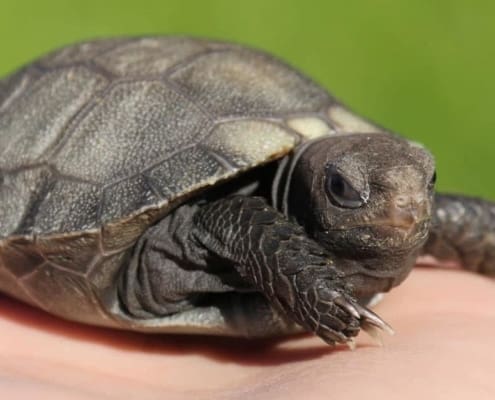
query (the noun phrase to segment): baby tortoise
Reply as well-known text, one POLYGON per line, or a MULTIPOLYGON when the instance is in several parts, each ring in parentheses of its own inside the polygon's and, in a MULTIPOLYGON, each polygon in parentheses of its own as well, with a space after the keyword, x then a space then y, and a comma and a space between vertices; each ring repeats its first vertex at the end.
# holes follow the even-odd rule
POLYGON ((171 332, 260 337, 291 333, 302 329, 314 332, 328 343, 349 343, 360 330, 390 329, 367 305, 375 294, 385 292, 405 280, 420 253, 458 262, 485 275, 495 273, 495 208, 490 202, 459 196, 434 195, 435 171, 432 156, 424 149, 357 116, 310 79, 270 55, 233 44, 181 37, 149 37, 97 40, 64 48, 40 59, 0 81, 0 290, 56 315, 84 323, 149 332, 171 332))

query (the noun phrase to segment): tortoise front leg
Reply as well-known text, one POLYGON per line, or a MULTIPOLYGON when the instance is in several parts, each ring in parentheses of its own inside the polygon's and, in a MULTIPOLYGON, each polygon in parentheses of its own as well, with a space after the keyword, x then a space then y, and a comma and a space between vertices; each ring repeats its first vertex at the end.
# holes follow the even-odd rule
POLYGON ((286 220, 284 216, 269 206, 263 198, 236 196, 204 205, 194 216, 193 221, 192 240, 198 242, 212 253, 230 262, 242 277, 265 296, 277 309, 309 331, 313 331, 328 343, 349 342, 356 335, 361 327, 365 329, 375 327, 388 329, 387 325, 378 317, 370 311, 359 305, 352 295, 343 275, 339 270, 335 258, 313 240, 308 238, 301 227, 286 220))
POLYGON ((481 199, 455 195, 448 195, 438 194, 435 198, 431 233, 423 249, 423 254, 431 255, 440 260, 457 262, 464 268, 488 275, 495 275, 495 204, 481 199))

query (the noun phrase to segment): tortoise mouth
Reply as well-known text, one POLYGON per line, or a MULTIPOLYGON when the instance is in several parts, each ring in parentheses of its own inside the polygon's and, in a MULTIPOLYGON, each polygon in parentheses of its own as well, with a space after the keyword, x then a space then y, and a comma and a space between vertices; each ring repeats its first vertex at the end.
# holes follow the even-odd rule
POLYGON ((387 218, 364 223, 357 223, 347 226, 327 230, 317 235, 316 240, 329 250, 334 252, 342 257, 352 259, 373 259, 412 253, 421 246, 426 240, 430 231, 431 218, 427 216, 411 224, 407 223, 398 223, 387 218))
POLYGON ((423 218, 412 221, 398 220, 390 218, 391 219, 378 219, 370 222, 353 224, 345 227, 344 228, 330 229, 330 231, 352 229, 370 227, 383 227, 398 228, 409 231, 416 227, 421 226, 423 223, 431 221, 431 217, 423 217, 423 218))
POLYGON ((421 219, 411 221, 392 219, 377 221, 373 224, 372 224, 378 232, 381 232, 385 234, 397 234, 402 235, 405 240, 409 237, 415 237, 419 233, 428 231, 428 228, 431 221, 431 217, 426 217, 421 219))
POLYGON ((390 248, 400 249, 404 251, 408 251, 421 245, 427 238, 431 221, 430 216, 411 223, 393 220, 384 220, 379 222, 377 221, 371 228, 376 237, 389 242, 390 248))
POLYGON ((328 233, 341 231, 360 230, 369 230, 374 232, 378 236, 393 236, 400 235, 406 241, 408 237, 413 238, 419 234, 428 232, 431 221, 431 217, 426 217, 414 221, 410 221, 391 219, 376 220, 372 222, 364 223, 358 223, 340 228, 333 228, 328 230, 328 233))

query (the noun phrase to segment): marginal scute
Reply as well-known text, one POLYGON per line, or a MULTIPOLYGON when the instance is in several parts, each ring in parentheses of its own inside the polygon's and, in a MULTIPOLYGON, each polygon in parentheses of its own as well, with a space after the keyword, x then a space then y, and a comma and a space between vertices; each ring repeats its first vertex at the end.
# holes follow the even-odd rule
POLYGON ((75 235, 55 235, 51 237, 41 236, 37 241, 37 247, 44 257, 55 266, 60 266, 69 270, 73 270, 76 273, 82 274, 86 273, 91 261, 98 253, 98 245, 99 237, 97 233, 93 232, 88 232, 75 235))
POLYGON ((244 167, 261 163, 284 156, 292 150, 298 141, 296 136, 277 124, 266 121, 248 120, 239 120, 219 124, 204 143, 206 146, 222 155, 227 155, 238 167, 244 167))
POLYGON ((102 228, 102 246, 104 254, 125 249, 134 244, 148 226, 149 226, 163 213, 168 209, 163 205, 163 210, 156 208, 150 209, 145 212, 141 212, 136 215, 120 220, 105 224, 102 228))
POLYGON ((150 204, 157 204, 161 198, 153 192, 153 188, 149 185, 148 180, 142 175, 138 175, 121 181, 113 185, 106 187, 104 191, 100 213, 100 222, 105 223, 125 217, 150 204))
POLYGON ((31 273, 42 265, 45 260, 31 239, 19 238, 4 242, 0 249, 2 260, 6 268, 14 275, 20 278, 31 273))
POLYGON ((81 322, 90 322, 98 319, 102 319, 101 312, 95 305, 95 298, 91 288, 84 278, 51 265, 46 262, 43 266, 28 276, 23 280, 23 284, 30 293, 46 310, 69 318, 72 316, 81 322), (77 317, 74 308, 77 304, 77 317))
POLYGON ((78 67, 60 71, 48 72, 33 83, 0 114, 0 168, 11 169, 21 167, 49 159, 49 150, 61 137, 68 122, 91 97, 95 92, 106 86, 107 82, 103 77, 83 67, 78 67), (50 107, 46 106, 49 98, 50 107))
MULTIPOLYGON (((128 249, 105 257, 99 260, 98 264, 94 266, 86 277, 87 280, 96 293, 98 293, 98 301, 102 306, 106 313, 110 315, 112 307, 119 304, 118 287, 121 276, 122 266, 126 264, 131 256, 131 249, 128 249)), ((105 320, 104 325, 113 326, 118 320, 112 317, 111 320, 105 320)), ((120 320, 119 324, 125 325, 120 320)))
POLYGON ((8 270, 0 265, 0 291, 8 294, 13 297, 17 298, 21 300, 29 303, 35 305, 34 301, 27 294, 21 285, 19 279, 8 270))
POLYGON ((374 133, 385 132, 385 131, 367 120, 358 116, 345 107, 339 104, 333 104, 328 111, 328 117, 338 132, 349 133, 374 133))
POLYGON ((197 187, 200 182, 210 181, 212 184, 225 176, 226 169, 214 156, 200 146, 191 147, 179 152, 148 170, 146 174, 154 186, 161 194, 166 199, 172 198, 192 188, 197 187))
POLYGON ((321 119, 317 117, 297 117, 291 119, 287 121, 288 126, 293 129, 305 138, 309 140, 317 138, 322 136, 331 135, 335 133, 335 131, 329 127, 327 123, 321 119))

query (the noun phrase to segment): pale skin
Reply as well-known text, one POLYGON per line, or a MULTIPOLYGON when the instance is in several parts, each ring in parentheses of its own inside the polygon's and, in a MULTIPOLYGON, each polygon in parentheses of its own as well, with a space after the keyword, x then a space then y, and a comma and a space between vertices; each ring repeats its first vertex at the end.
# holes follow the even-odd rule
POLYGON ((0 297, 0 392, 7 398, 65 399, 110 399, 133 398, 144 399, 281 399, 380 398, 491 399, 495 390, 493 375, 495 356, 493 337, 495 330, 495 281, 466 271, 425 268, 415 269, 406 281, 390 293, 375 309, 396 331, 396 336, 383 338, 384 347, 377 346, 362 332, 357 340, 357 349, 352 351, 342 344, 333 349, 311 334, 270 341, 246 341, 220 338, 153 336, 89 327, 63 321, 4 297, 0 297))

